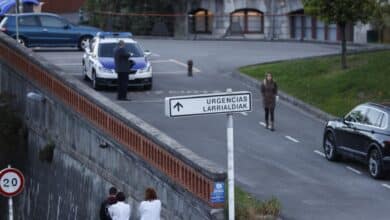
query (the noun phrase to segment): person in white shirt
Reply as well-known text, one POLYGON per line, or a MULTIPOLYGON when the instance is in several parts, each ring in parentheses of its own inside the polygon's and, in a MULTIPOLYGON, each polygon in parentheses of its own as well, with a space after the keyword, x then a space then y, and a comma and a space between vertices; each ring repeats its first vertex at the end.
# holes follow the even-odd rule
POLYGON ((156 191, 152 188, 147 188, 145 192, 145 201, 142 201, 139 206, 140 220, 160 220, 161 206, 161 201, 157 199, 156 191))
POLYGON ((130 220, 131 212, 131 207, 129 204, 125 203, 126 196, 125 195, 123 192, 118 192, 117 197, 116 195, 117 201, 118 202, 114 204, 110 206, 109 206, 108 210, 112 220, 130 220))

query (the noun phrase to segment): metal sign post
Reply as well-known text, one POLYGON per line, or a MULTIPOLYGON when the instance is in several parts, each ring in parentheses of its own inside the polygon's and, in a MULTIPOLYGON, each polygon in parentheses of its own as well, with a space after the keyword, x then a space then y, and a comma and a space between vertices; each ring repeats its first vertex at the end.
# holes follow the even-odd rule
MULTIPOLYGON (((199 95, 190 96, 168 97, 165 100, 165 114, 169 117, 176 117, 200 115, 215 114, 220 114, 222 113, 227 114, 227 160, 228 176, 229 220, 234 220, 235 216, 234 189, 234 141, 233 118, 233 113, 248 112, 252 110, 252 102, 251 93, 246 91, 236 92, 232 92, 232 89, 227 89, 227 92, 223 93, 219 93, 199 95)), ((224 183, 218 183, 214 186, 214 190, 211 196, 211 202, 214 203, 224 202, 224 196, 222 195, 224 183)))
POLYGON ((20 41, 19 36, 19 14, 22 13, 23 13, 23 4, 22 0, 15 0, 16 8, 15 6, 16 14, 16 24, 15 22, 16 28, 16 40, 19 44, 20 41))
MULTIPOLYGON (((228 206, 229 220, 234 220, 235 218, 235 203, 234 182, 234 139, 233 118, 233 114, 228 112, 227 117, 227 158, 228 180, 228 206)), ((229 88, 226 92, 230 93, 233 91, 229 88)))
POLYGON ((19 7, 20 1, 18 0, 15 1, 16 7, 15 6, 16 16, 15 20, 16 30, 16 40, 19 44, 19 16, 18 18, 19 12, 19 7))
MULTIPOLYGON (((9 212, 9 220, 13 220, 13 201, 12 197, 9 197, 8 201, 9 209, 8 214, 9 212)), ((11 165, 8 165, 8 168, 11 168, 11 165)))
POLYGON ((13 210, 13 196, 15 196, 22 192, 24 185, 24 177, 22 173, 17 169, 13 168, 12 169, 10 165, 7 166, 9 167, 5 169, 0 171, 0 194, 4 196, 8 197, 8 204, 9 208, 8 210, 9 216, 9 220, 13 220, 14 219, 13 210))
POLYGON ((12 197, 9 197, 8 201, 9 209, 9 220, 13 220, 14 219, 13 216, 13 201, 12 197))

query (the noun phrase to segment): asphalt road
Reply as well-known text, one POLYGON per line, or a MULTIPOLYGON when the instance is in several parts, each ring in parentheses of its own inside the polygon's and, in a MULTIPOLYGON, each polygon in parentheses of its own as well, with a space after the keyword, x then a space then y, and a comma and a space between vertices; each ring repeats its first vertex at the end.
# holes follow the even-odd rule
MULTIPOLYGON (((333 45, 279 42, 197 41, 151 40, 139 40, 144 48, 153 51, 154 85, 152 91, 144 91, 132 88, 129 93, 132 102, 117 102, 132 113, 171 136, 196 153, 226 168, 226 115, 216 115, 168 119, 164 114, 164 97, 220 92, 232 87, 233 91, 247 90, 253 92, 254 110, 247 114, 234 114, 235 149, 235 162, 236 182, 261 200, 274 196, 281 201, 283 219, 311 220, 332 219, 352 220, 369 219, 385 220, 390 218, 387 208, 390 207, 390 180, 377 181, 370 178, 365 167, 353 162, 332 163, 324 159, 321 146, 324 123, 289 104, 281 101, 277 103, 276 116, 276 132, 271 132, 263 127, 264 121, 259 91, 231 77, 230 73, 240 66, 264 62, 337 53, 340 47, 333 45), (191 78, 186 76, 185 64, 189 58, 194 60, 195 76, 191 78)), ((37 49, 38 53, 81 80, 81 61, 82 53, 74 50, 47 50, 37 49)), ((107 89, 100 92, 114 101, 116 96, 115 89, 107 89)))

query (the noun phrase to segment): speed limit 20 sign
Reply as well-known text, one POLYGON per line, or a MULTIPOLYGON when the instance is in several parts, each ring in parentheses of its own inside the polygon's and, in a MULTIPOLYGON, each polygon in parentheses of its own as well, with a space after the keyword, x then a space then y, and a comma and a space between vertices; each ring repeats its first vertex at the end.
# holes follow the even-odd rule
POLYGON ((12 197, 17 195, 23 190, 24 184, 24 177, 22 173, 18 169, 12 168, 7 168, 5 169, 0 171, 0 194, 7 197, 12 197))

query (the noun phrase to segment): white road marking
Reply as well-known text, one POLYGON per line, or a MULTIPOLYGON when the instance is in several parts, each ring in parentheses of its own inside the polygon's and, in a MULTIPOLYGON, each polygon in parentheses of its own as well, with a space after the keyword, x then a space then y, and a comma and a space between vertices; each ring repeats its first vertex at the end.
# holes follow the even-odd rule
POLYGON ((286 139, 287 137, 287 139, 296 143, 300 143, 299 142, 297 139, 293 138, 290 136, 285 136, 286 139))
POLYGON ((152 60, 149 62, 154 63, 164 63, 171 62, 171 60, 152 60))
POLYGON ((324 153, 317 150, 314 150, 314 154, 315 153, 323 157, 325 157, 325 154, 324 153))
POLYGON ((388 189, 390 189, 390 185, 386 184, 382 184, 382 186, 388 189))
MULTIPOLYGON (((170 59, 170 61, 186 68, 187 68, 187 64, 184 63, 174 59, 170 59)), ((198 73, 202 72, 198 69, 199 68, 194 67, 193 68, 193 72, 198 73)))
POLYGON ((152 53, 151 55, 155 57, 160 57, 160 55, 156 53, 152 53))
POLYGON ((248 116, 248 113, 244 112, 241 112, 239 113, 245 116, 248 116))
POLYGON ((163 94, 165 92, 163 91, 155 91, 155 94, 163 94))
POLYGON ((345 167, 349 170, 350 170, 355 173, 360 175, 362 173, 360 171, 356 169, 349 166, 345 167))
POLYGON ((153 71, 153 74, 176 74, 185 75, 188 73, 185 71, 177 71, 163 72, 157 72, 153 71))
POLYGON ((264 122, 260 122, 258 123, 264 127, 266 127, 266 124, 264 122))

